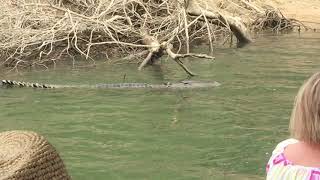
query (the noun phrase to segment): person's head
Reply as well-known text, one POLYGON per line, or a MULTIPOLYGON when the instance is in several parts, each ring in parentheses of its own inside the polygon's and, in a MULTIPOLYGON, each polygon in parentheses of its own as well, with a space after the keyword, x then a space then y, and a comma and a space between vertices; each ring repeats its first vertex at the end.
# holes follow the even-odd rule
POLYGON ((301 141, 302 141, 314 144, 320 144, 320 71, 311 76, 304 84, 300 89, 296 97, 294 107, 292 113, 290 122, 290 126, 291 136, 301 141))

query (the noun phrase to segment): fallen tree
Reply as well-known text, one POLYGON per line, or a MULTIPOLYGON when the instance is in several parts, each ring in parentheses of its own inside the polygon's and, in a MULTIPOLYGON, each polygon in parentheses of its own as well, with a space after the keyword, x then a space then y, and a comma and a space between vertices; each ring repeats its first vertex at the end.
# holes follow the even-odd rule
MULTIPOLYGON (((120 56, 124 59, 138 59, 139 67, 141 71, 146 64, 151 64, 166 54, 176 62, 190 75, 195 75, 182 63, 181 58, 192 57, 213 59, 214 57, 208 55, 191 53, 191 44, 196 40, 206 41, 212 52, 216 43, 233 35, 237 38, 237 43, 239 47, 252 42, 248 28, 256 27, 256 29, 275 28, 270 26, 270 12, 277 12, 262 7, 263 3, 259 1, 253 2, 245 0, 118 0, 18 0, 3 2, 0 6, 2 10, 0 14, 0 48, 1 66, 7 66, 17 70, 22 67, 39 66, 49 69, 48 65, 69 57, 73 59, 80 56, 84 57, 91 63, 95 63, 96 57, 102 54, 107 58, 120 56)), ((276 21, 272 25, 276 27, 280 24, 281 28, 294 26, 289 19, 286 24, 282 24, 286 20, 283 16, 280 23, 276 21)))

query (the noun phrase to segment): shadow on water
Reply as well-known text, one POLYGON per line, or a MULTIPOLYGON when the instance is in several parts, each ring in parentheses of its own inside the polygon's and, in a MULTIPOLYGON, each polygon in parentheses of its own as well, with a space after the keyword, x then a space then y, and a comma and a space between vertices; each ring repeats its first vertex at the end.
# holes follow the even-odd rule
MULTIPOLYGON (((1 124, 0 130, 23 129, 36 131, 47 137, 60 152, 70 172, 74 179, 179 179, 183 180, 194 179, 263 179, 265 164, 275 144, 288 136, 287 127, 294 97, 299 87, 308 76, 319 69, 320 34, 302 34, 300 38, 296 34, 277 36, 262 36, 255 43, 240 49, 217 49, 215 62, 200 59, 190 59, 186 64, 200 75, 194 79, 215 80, 223 84, 219 88, 195 90, 108 90, 104 89, 94 90, 66 90, 0 89, 1 124)), ((22 75, 8 74, 2 78, 30 81, 36 81, 57 84, 89 84, 122 82, 125 73, 126 82, 139 82, 162 83, 168 81, 178 81, 187 77, 174 62, 167 60, 157 66, 148 68, 141 72, 136 71, 136 65, 107 65, 88 70, 59 70, 47 72, 29 72, 22 75)))

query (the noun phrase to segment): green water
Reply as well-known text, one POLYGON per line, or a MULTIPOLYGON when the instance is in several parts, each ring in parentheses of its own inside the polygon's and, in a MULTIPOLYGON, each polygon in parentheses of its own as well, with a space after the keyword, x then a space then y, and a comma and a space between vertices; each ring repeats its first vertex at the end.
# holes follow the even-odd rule
MULTIPOLYGON (((320 68, 320 34, 292 34, 279 36, 264 36, 257 39, 255 43, 241 49, 219 49, 215 51, 216 61, 190 59, 186 64, 199 75, 195 79, 219 81, 223 86, 211 89, 185 90, 90 90, 86 89, 70 90, 63 89, 47 90, 19 89, 0 89, 0 131, 20 129, 36 131, 48 138, 61 154, 73 179, 155 180, 242 179, 263 179, 267 160, 275 144, 288 136, 287 127, 294 97, 299 87, 307 77, 320 68)), ((44 72, 31 72, 2 74, 3 78, 61 84, 92 84, 106 82, 122 82, 125 74, 127 82, 147 82, 156 83, 186 79, 185 73, 169 60, 163 59, 163 63, 155 67, 150 67, 141 72, 136 72, 136 65, 102 65, 96 68, 67 69, 44 72)))

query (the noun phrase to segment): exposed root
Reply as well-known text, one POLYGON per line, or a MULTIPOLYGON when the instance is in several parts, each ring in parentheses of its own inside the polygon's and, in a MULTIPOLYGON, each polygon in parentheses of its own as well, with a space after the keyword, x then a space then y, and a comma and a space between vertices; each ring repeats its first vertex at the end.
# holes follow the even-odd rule
POLYGON ((236 37, 238 40, 238 46, 242 46, 251 42, 252 42, 251 38, 248 31, 246 27, 243 23, 240 18, 233 17, 228 15, 224 15, 220 13, 218 12, 220 11, 209 11, 201 8, 198 4, 193 1, 190 1, 194 3, 189 6, 188 11, 189 15, 197 17, 197 16, 201 16, 205 17, 201 20, 208 22, 207 21, 206 19, 210 19, 212 24, 213 24, 224 27, 229 28, 236 37))

